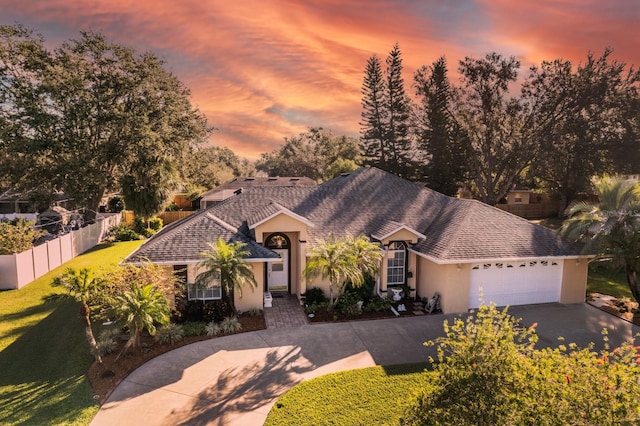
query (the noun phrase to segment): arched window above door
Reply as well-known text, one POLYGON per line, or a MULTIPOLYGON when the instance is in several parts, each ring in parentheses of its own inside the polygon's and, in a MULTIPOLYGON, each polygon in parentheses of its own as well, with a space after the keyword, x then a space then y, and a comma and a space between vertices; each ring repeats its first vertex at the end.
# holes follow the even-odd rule
POLYGON ((270 234, 265 243, 265 247, 272 249, 288 249, 290 245, 289 240, 287 236, 281 233, 270 234))

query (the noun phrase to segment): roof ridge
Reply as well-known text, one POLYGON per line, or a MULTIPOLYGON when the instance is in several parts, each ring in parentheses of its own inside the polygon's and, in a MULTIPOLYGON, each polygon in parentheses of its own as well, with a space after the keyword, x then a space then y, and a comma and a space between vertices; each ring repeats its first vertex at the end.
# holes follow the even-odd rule
POLYGON ((234 227, 228 223, 214 215, 214 214, 208 211, 207 211, 205 216, 215 221, 228 230, 237 233, 239 232, 238 228, 234 227))

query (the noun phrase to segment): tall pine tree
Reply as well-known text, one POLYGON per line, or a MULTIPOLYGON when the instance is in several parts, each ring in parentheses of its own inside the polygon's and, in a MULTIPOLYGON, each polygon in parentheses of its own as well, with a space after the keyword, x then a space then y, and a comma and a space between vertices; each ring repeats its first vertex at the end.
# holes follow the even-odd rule
POLYGON ((367 164, 384 169, 387 159, 387 148, 385 145, 385 123, 387 119, 387 113, 385 97, 385 87, 380 60, 375 54, 368 59, 362 89, 362 121, 360 124, 362 127, 361 143, 363 155, 367 160, 367 164))
POLYGON ((414 86, 420 103, 416 108, 416 122, 418 138, 417 146, 422 164, 419 169, 429 188, 448 195, 455 195, 458 189, 459 184, 465 181, 467 176, 466 146, 464 142, 463 135, 450 113, 450 108, 455 96, 455 90, 451 85, 447 76, 448 70, 444 55, 428 67, 424 66, 415 73, 414 80, 414 86))
POLYGON ((412 145, 410 137, 410 101, 407 96, 404 87, 404 81, 402 77, 402 63, 401 52, 397 42, 386 59, 386 69, 383 77, 379 59, 375 55, 370 58, 366 67, 362 90, 362 131, 361 144, 366 163, 403 177, 411 177, 414 173, 412 155, 412 145))

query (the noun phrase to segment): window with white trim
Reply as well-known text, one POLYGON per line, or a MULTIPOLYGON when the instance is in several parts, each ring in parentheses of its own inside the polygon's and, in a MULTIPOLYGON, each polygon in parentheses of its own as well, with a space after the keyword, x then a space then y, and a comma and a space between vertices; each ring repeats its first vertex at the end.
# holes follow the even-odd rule
POLYGON ((392 242, 389 246, 387 254, 387 286, 401 285, 405 285, 406 269, 406 245, 402 242, 392 242))
POLYGON ((213 278, 209 283, 200 285, 193 283, 188 283, 187 286, 188 296, 188 300, 217 300, 222 298, 221 283, 220 277, 220 273, 221 272, 217 271, 213 278))

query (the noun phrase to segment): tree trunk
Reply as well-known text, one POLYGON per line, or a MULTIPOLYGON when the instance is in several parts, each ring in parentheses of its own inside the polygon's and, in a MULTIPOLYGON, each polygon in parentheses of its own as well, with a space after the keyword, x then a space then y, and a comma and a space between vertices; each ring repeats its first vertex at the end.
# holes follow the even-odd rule
POLYGON ((96 341, 94 337, 89 316, 90 316, 90 311, 88 306, 86 303, 82 303, 80 313, 84 323, 85 327, 85 333, 86 337, 91 349, 92 354, 93 354, 95 359, 98 363, 102 363, 102 359, 98 350, 96 341))

